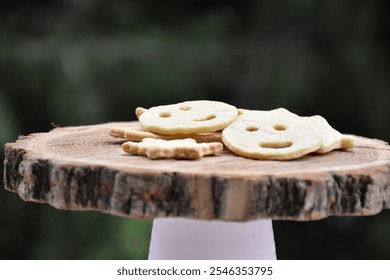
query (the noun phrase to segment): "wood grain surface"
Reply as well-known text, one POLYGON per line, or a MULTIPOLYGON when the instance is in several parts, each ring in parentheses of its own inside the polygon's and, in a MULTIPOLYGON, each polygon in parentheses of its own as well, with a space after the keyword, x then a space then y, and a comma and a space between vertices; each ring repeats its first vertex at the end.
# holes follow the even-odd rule
POLYGON ((390 148, 386 142, 357 136, 357 147, 348 151, 334 151, 324 155, 312 154, 294 161, 265 161, 248 159, 237 156, 226 150, 222 154, 197 160, 152 160, 142 157, 127 155, 121 149, 122 140, 109 136, 109 128, 115 126, 132 127, 136 122, 125 122, 86 126, 57 128, 47 133, 39 133, 21 137, 14 143, 5 144, 4 183, 6 190, 18 193, 23 200, 47 203, 59 209, 76 210, 97 210, 115 215, 139 219, 152 219, 156 217, 178 216, 206 220, 214 219, 232 221, 244 221, 254 219, 315 220, 334 215, 373 215, 390 206, 390 148))

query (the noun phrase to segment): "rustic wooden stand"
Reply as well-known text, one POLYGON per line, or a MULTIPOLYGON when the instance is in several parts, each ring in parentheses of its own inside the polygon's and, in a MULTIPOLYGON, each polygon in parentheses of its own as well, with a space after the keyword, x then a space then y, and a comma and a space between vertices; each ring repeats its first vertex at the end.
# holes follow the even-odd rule
MULTIPOLYGON (((320 219, 333 215, 373 215, 390 206, 390 147, 384 141, 357 137, 357 148, 347 151, 336 151, 323 155, 310 155, 294 161, 264 161, 241 158, 225 150, 221 155, 208 157, 196 161, 182 160, 154 160, 124 154, 120 147, 121 141, 108 135, 111 126, 131 126, 135 123, 111 123, 89 126, 57 128, 48 133, 40 133, 19 137, 18 142, 5 144, 4 180, 6 189, 18 193, 23 200, 47 203, 59 209, 76 210, 96 210, 120 216, 138 219, 149 219, 175 217, 194 219, 193 228, 199 226, 196 220, 224 221, 228 224, 241 225, 244 233, 249 221, 276 220, 274 219, 307 221, 320 219)), ((188 254, 184 258, 229 258, 228 253, 211 256, 210 250, 206 255, 188 254)), ((273 258, 272 254, 262 257, 258 255, 249 256, 244 253, 235 255, 230 258, 273 258)), ((156 258, 181 258, 177 255, 168 255, 153 253, 156 258)), ((175 221, 191 221, 187 219, 171 219, 161 219, 167 222, 166 226, 175 221)), ((248 238, 248 244, 255 243, 253 235, 248 238)), ((267 242, 273 244, 273 234, 267 242)))

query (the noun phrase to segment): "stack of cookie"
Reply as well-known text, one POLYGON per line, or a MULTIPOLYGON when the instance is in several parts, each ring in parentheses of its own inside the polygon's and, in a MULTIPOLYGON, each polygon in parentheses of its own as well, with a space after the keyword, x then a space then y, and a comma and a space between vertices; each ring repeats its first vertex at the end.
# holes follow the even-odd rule
POLYGON ((137 108, 136 112, 139 122, 132 128, 112 127, 109 132, 112 136, 131 140, 122 144, 122 148, 125 152, 135 155, 147 156, 152 159, 166 158, 189 159, 198 159, 208 155, 216 155, 223 150, 224 145, 235 154, 253 159, 286 160, 296 159, 312 152, 321 153, 329 152, 335 149, 349 149, 354 147, 354 137, 341 134, 330 126, 322 116, 301 117, 282 108, 269 111, 243 110, 222 102, 202 100, 153 107, 149 109, 137 108))

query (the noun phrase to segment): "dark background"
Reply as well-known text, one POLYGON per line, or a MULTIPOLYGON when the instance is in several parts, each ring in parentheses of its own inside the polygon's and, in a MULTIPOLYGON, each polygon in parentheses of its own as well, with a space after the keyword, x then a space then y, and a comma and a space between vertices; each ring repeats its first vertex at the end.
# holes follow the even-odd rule
MULTIPOLYGON (((54 125, 71 126, 134 119, 134 108, 197 99, 221 100, 242 108, 257 109, 269 109, 284 107, 300 115, 322 114, 338 131, 390 141, 390 114, 388 110, 390 102, 390 39, 390 1, 317 1, 301 0, 279 1, 130 1, 76 0, 4 1, 0 3, 0 144, 15 141, 19 135, 50 130, 54 125)), ((49 206, 24 202, 15 194, 0 190, 0 259, 141 259, 147 256, 150 223, 120 218, 95 212, 74 212, 57 210, 49 206)), ((372 217, 334 217, 314 222, 275 221, 274 226, 278 259, 390 259, 390 210, 372 217)))

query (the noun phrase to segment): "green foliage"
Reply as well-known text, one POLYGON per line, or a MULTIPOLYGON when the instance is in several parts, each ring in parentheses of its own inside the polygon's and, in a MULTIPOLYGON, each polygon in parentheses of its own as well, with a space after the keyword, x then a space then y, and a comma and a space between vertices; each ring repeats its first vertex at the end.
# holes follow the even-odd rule
POLYGON ((15 136, 15 130, 16 132, 14 121, 8 105, 4 97, 0 95, 0 128, 1 126, 0 133, 0 145, 2 146, 8 141, 12 140, 15 136))
POLYGON ((36 221, 45 230, 36 238, 31 251, 31 258, 36 259, 51 259, 55 258, 74 259, 146 259, 149 246, 149 239, 151 228, 151 223, 146 221, 140 221, 129 219, 125 219, 95 212, 78 212, 58 211, 51 209, 44 209, 43 212, 36 221))

